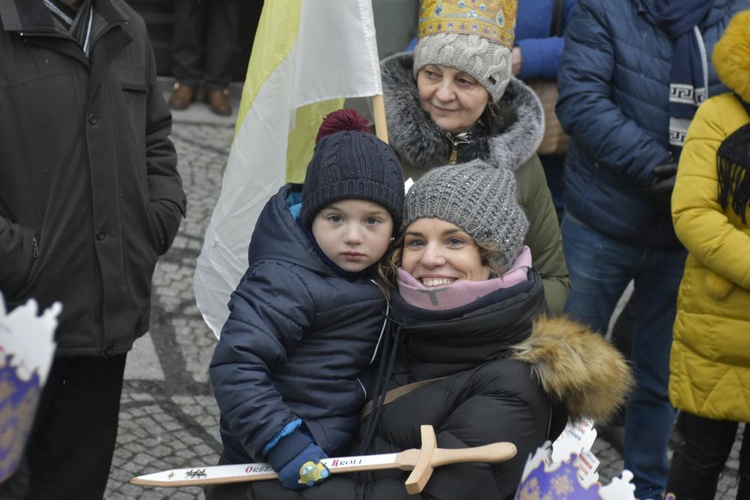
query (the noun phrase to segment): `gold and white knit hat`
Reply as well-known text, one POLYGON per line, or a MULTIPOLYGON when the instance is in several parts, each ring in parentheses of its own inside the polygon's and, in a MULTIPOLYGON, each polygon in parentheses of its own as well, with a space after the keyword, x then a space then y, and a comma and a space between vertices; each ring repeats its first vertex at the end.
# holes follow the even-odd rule
POLYGON ((422 0, 420 4, 419 40, 414 52, 414 71, 415 77, 420 69, 429 64, 449 66, 465 72, 475 78, 489 93, 495 102, 501 98, 511 76, 511 53, 513 46, 518 4, 517 0, 422 0))

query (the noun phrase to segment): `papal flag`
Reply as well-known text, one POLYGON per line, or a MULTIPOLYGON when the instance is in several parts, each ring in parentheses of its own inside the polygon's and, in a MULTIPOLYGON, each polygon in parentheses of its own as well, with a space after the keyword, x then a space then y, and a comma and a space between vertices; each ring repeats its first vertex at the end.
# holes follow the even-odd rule
POLYGON ((224 176, 220 195, 207 229, 201 253, 197 260, 194 282, 196 301, 205 321, 217 336, 228 315, 227 301, 248 267, 247 250, 256 221, 265 203, 286 182, 302 182, 307 164, 312 155, 315 136, 324 116, 329 112, 342 107, 344 98, 382 95, 380 75, 371 0, 265 0, 250 59, 235 131, 235 137, 224 176))

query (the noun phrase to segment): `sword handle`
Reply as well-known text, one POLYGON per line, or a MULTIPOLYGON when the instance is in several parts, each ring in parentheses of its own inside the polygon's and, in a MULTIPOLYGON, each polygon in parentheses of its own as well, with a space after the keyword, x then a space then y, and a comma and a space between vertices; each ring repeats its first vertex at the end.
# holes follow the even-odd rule
POLYGON ((422 447, 419 451, 419 455, 412 471, 405 483, 406 491, 412 495, 420 493, 424 488, 429 480, 435 467, 462 462, 480 462, 493 463, 507 460, 515 456, 517 452, 516 446, 508 442, 500 442, 472 448, 452 449, 436 448, 436 437, 432 426, 424 424, 421 428, 422 447))

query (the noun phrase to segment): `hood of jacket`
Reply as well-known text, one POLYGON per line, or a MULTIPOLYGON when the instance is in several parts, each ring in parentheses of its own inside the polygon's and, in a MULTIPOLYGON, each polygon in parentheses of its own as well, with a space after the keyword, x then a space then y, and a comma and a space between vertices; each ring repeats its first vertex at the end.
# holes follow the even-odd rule
POLYGON ((303 267, 321 276, 336 276, 335 271, 325 262, 325 257, 319 247, 313 243, 311 232, 309 238, 303 228, 290 211, 290 205, 295 202, 289 199, 301 191, 303 185, 290 183, 283 186, 265 205, 258 219, 254 234, 262 234, 263 238, 253 238, 250 243, 248 252, 249 262, 254 263, 269 259, 285 262, 303 267))
POLYGON ((541 384, 546 393, 565 404, 571 421, 576 421, 585 417, 600 422, 607 422, 619 407, 623 405, 634 384, 632 373, 626 360, 603 336, 583 325, 562 317, 539 317, 534 322, 531 334, 527 339, 513 346, 512 358, 531 365, 533 375, 541 384))
MULTIPOLYGON (((384 59, 381 64, 384 97, 390 143, 402 160, 425 170, 437 166, 446 164, 450 154, 452 145, 448 135, 439 128, 422 107, 413 73, 413 53, 399 53, 384 59)), ((475 137, 459 154, 459 161, 464 162, 478 157, 496 167, 503 167, 515 172, 522 165, 535 153, 543 137, 544 123, 543 109, 538 98, 524 83, 512 77, 501 99, 495 103, 495 113, 493 118, 492 133, 481 137, 475 137)))
POLYGON ((729 27, 724 32, 721 39, 716 45, 712 57, 712 61, 717 74, 725 85, 737 94, 746 103, 750 103, 750 53, 747 34, 750 29, 750 14, 746 11, 734 16, 729 27))

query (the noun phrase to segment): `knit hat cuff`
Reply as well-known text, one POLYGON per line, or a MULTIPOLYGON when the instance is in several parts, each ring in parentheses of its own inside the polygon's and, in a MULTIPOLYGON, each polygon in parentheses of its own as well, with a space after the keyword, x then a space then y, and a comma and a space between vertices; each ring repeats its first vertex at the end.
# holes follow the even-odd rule
POLYGON ((414 51, 414 61, 413 70, 416 79, 419 70, 429 64, 433 64, 453 67, 470 75, 478 81, 491 95, 493 102, 500 101, 511 77, 511 53, 508 48, 491 42, 487 39, 479 36, 473 35, 450 33, 439 33, 434 35, 426 36, 420 39, 414 51))
POLYGON ((490 167, 479 159, 469 163, 435 168, 418 180, 408 192, 405 201, 401 233, 413 222, 421 218, 438 218, 456 225, 478 242, 485 242, 495 245, 499 251, 494 257, 503 272, 508 272, 521 248, 529 226, 528 220, 516 197, 516 183, 513 174, 506 169, 490 167))
MULTIPOLYGON (((341 200, 352 199, 368 200, 381 205, 386 208, 393 218, 394 228, 400 227, 402 218, 403 192, 395 192, 393 187, 367 179, 350 179, 330 184, 321 184, 315 191, 311 191, 303 203, 301 217, 303 222, 310 228, 315 217, 322 209, 331 204, 341 200)), ((395 189, 402 189, 402 185, 397 185, 395 189)))

